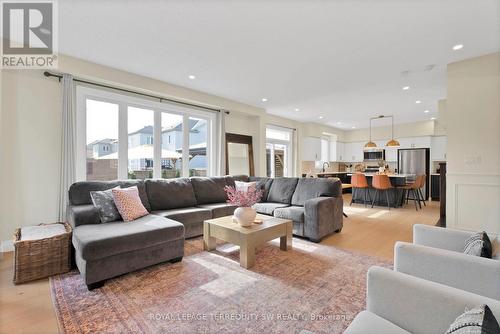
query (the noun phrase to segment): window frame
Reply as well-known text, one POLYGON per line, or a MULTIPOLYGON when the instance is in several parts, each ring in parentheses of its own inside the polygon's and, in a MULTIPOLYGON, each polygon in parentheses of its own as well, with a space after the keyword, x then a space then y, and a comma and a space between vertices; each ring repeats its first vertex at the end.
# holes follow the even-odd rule
MULTIPOLYGON (((266 152, 267 150, 267 144, 273 145, 271 152, 274 158, 274 144, 283 145, 287 146, 286 153, 287 157, 286 162, 286 166, 284 166, 284 176, 291 177, 295 175, 294 155, 295 151, 295 133, 294 129, 268 124, 266 124, 266 132, 267 134, 267 129, 270 129, 278 131, 289 132, 289 140, 282 140, 278 139, 268 138, 266 134, 266 152)), ((271 163, 271 168, 272 178, 275 174, 275 168, 274 163, 271 163)), ((267 161, 266 162, 266 171, 267 169, 267 161)), ((265 158, 267 159, 267 153, 265 158)))
POLYGON ((182 169, 181 176, 189 177, 189 117, 207 120, 207 176, 214 175, 216 170, 216 150, 214 146, 216 142, 216 113, 191 107, 182 106, 172 103, 161 102, 152 100, 90 87, 77 84, 76 92, 76 181, 85 181, 87 168, 86 157, 86 138, 87 134, 86 113, 86 100, 89 99, 118 105, 118 179, 128 179, 128 107, 134 107, 153 110, 154 116, 153 148, 154 152, 153 165, 153 178, 161 178, 161 119, 162 113, 181 115, 183 119, 182 169))

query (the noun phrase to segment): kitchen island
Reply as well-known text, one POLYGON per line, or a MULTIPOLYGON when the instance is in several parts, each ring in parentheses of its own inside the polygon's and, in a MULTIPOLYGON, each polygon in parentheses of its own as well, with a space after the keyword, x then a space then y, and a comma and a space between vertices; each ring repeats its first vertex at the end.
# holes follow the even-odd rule
MULTIPOLYGON (((388 176, 391 184, 394 188, 388 190, 389 198, 389 203, 391 207, 395 207, 402 206, 403 202, 402 189, 398 188, 399 187, 406 185, 407 179, 413 175, 401 174, 390 174, 386 176, 388 176)), ((375 197, 377 191, 373 188, 371 188, 372 180, 374 173, 362 173, 366 176, 368 184, 370 188, 366 190, 365 189, 353 190, 352 199, 353 197, 353 203, 364 203, 364 192, 367 191, 369 192, 369 197, 372 201, 375 197)), ((380 193, 380 194, 377 200, 374 204, 378 206, 387 206, 387 200, 385 194, 380 193)), ((349 177, 353 175, 353 172, 346 175, 350 176, 349 177)), ((371 201, 369 204, 371 205, 371 201)))

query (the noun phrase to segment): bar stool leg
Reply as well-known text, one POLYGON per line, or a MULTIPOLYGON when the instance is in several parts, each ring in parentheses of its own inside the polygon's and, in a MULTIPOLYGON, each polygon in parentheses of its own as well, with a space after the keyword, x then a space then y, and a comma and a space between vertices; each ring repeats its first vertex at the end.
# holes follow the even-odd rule
POLYGON ((421 188, 419 188, 418 191, 420 193, 422 200, 424 204, 425 207, 426 205, 426 201, 422 192, 421 188))
POLYGON ((373 199, 371 208, 373 208, 375 202, 378 198, 379 194, 379 190, 377 188, 375 194, 375 195, 373 199))
POLYGON ((411 189, 414 199, 414 203, 416 211, 418 211, 418 209, 416 197, 415 190, 413 189, 411 189))
POLYGON ((366 209, 367 203, 367 188, 364 188, 364 206, 366 209))
POLYGON ((355 194, 355 189, 357 189, 353 187, 352 190, 351 197, 350 206, 352 206, 353 201, 355 194))
POLYGON ((388 210, 390 210, 390 206, 389 197, 388 190, 384 190, 386 197, 388 210))

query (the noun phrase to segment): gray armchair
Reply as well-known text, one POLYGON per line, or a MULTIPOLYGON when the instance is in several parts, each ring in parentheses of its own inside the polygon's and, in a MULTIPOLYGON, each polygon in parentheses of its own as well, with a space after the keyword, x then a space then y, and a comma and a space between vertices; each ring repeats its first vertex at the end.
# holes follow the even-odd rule
POLYGON ((500 300, 500 261, 496 259, 489 259, 462 253, 466 239, 474 233, 459 230, 423 225, 415 225, 413 232, 413 244, 404 242, 396 242, 395 249, 394 270, 400 272, 450 286, 481 295, 500 300))
POLYGON ((445 333, 454 320, 468 308, 472 308, 484 304, 488 305, 496 319, 500 319, 500 301, 475 294, 380 267, 373 267, 368 270, 367 287, 367 309, 358 314, 344 333, 349 334, 371 334, 375 333, 394 334, 406 333, 423 334, 445 333))

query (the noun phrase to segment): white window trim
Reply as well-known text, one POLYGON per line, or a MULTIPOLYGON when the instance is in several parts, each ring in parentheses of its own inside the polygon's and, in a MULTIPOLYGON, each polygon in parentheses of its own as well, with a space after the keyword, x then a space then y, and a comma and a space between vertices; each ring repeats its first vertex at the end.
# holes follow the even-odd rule
POLYGON ((189 176, 189 163, 184 163, 189 160, 189 117, 207 120, 208 124, 207 129, 207 156, 208 160, 207 171, 207 175, 214 175, 216 169, 215 152, 217 151, 212 149, 211 145, 216 142, 215 134, 216 116, 215 112, 204 111, 169 103, 155 101, 88 87, 87 86, 77 85, 76 90, 77 103, 76 156, 76 177, 77 181, 86 181, 86 136, 87 131, 86 116, 86 100, 89 99, 110 103, 117 104, 119 108, 118 122, 119 127, 118 142, 118 179, 128 179, 128 141, 127 106, 153 110, 154 112, 154 126, 154 135, 153 139, 154 149, 154 157, 153 178, 161 178, 161 113, 183 115, 183 151, 182 176, 186 177, 189 176))

